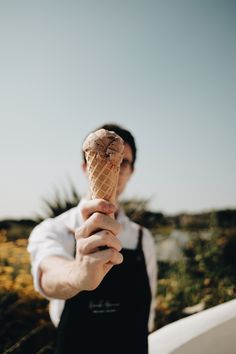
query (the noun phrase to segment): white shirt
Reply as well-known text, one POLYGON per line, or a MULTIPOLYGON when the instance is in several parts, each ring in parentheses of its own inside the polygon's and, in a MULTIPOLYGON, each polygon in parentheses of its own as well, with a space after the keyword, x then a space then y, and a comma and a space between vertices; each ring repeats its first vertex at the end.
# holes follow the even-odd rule
MULTIPOLYGON (((61 256, 68 259, 74 259, 75 240, 72 231, 79 227, 83 221, 80 209, 80 205, 83 200, 77 206, 54 218, 47 219, 34 228, 29 238, 28 245, 28 251, 31 257, 31 270, 34 281, 35 289, 47 298, 40 286, 40 271, 39 266, 42 259, 48 256, 61 256)), ((143 228, 143 248, 150 285, 152 295, 152 299, 149 320, 149 331, 152 331, 154 327, 155 309, 155 299, 157 283, 157 264, 155 246, 153 238, 150 232, 145 228, 143 228)), ((137 247, 139 225, 133 222, 124 214, 123 210, 119 210, 117 220, 123 227, 121 233, 117 236, 121 242, 123 248, 134 249, 137 247)), ((49 302, 49 311, 51 319, 54 325, 58 326, 63 309, 65 304, 65 300, 48 298, 49 302)))

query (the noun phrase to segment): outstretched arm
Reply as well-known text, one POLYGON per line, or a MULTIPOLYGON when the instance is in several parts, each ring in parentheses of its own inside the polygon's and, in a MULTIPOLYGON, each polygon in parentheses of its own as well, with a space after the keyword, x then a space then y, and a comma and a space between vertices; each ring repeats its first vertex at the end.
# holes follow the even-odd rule
POLYGON ((76 254, 75 259, 71 260, 58 256, 49 256, 44 258, 40 264, 40 284, 43 291, 46 296, 52 298, 68 299, 85 290, 93 290, 99 285, 104 277, 114 265, 119 264, 124 260, 120 252, 121 248, 121 243, 116 237, 121 228, 120 224, 109 215, 115 211, 115 206, 99 198, 95 200, 89 200, 83 203, 81 207, 81 212, 85 221, 75 233, 76 243, 76 254))

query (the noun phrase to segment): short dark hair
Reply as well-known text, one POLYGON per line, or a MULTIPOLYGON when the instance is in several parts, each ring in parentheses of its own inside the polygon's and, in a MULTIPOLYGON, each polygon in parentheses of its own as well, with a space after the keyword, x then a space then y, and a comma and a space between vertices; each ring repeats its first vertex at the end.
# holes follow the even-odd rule
MULTIPOLYGON (((133 157, 132 162, 132 168, 134 168, 134 165, 136 160, 137 150, 135 140, 133 136, 130 131, 119 125, 113 123, 109 123, 101 126, 94 130, 95 131, 99 129, 107 129, 105 130, 113 131, 121 137, 124 141, 126 143, 130 146, 132 153, 133 157)), ((83 151, 83 157, 85 162, 86 162, 85 155, 83 151)))

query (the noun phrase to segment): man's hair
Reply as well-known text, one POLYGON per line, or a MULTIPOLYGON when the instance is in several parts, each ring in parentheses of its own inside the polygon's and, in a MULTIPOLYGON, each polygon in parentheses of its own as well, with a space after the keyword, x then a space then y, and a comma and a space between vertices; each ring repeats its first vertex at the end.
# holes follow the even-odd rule
MULTIPOLYGON (((125 143, 126 143, 130 146, 132 153, 133 158, 132 163, 132 168, 134 168, 134 166, 136 159, 137 150, 135 140, 131 132, 121 126, 112 123, 108 123, 101 126, 94 130, 95 131, 99 129, 105 129, 109 131, 113 131, 123 139, 125 143)), ((85 155, 83 151, 83 158, 86 163, 85 155)))

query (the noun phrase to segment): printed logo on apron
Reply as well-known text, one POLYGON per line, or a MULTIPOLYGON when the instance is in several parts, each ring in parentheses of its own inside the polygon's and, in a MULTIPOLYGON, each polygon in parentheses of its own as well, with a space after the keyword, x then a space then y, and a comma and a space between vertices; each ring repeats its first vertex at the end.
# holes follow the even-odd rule
POLYGON ((99 301, 95 301, 97 302, 91 300, 88 305, 90 311, 94 314, 95 314, 114 313, 118 311, 120 307, 120 303, 116 302, 115 303, 105 299, 100 299, 99 301))

